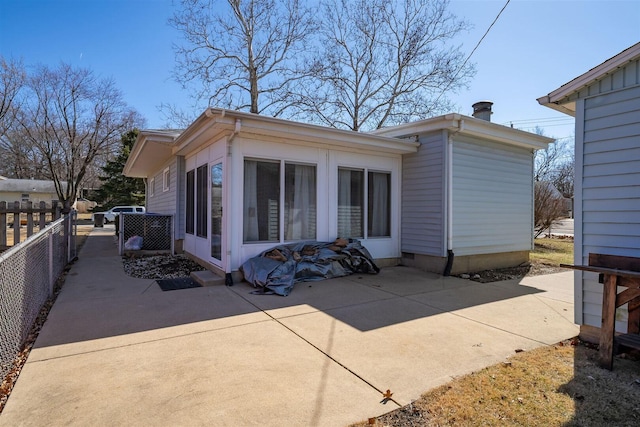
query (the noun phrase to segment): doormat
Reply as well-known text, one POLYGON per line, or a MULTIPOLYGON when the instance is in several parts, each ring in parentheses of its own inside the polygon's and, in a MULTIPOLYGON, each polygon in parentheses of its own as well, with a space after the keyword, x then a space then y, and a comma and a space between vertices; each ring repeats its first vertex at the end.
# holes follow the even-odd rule
POLYGON ((201 285, 190 278, 173 278, 171 279, 160 279, 156 280, 156 281, 163 291, 168 291, 186 289, 192 288, 201 287, 201 285))

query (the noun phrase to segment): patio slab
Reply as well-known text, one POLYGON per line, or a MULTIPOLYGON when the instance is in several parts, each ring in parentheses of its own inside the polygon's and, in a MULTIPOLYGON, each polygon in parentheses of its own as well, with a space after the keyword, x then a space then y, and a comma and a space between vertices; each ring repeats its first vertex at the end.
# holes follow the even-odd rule
POLYGON ((278 426, 287 425, 340 426, 386 413, 419 397, 426 390, 509 357, 517 349, 530 349, 576 336, 579 327, 572 324, 572 276, 564 274, 527 278, 521 282, 482 284, 456 278, 446 278, 405 267, 386 268, 378 275, 356 275, 327 281, 298 284, 289 297, 255 295, 248 283, 162 292, 154 281, 126 276, 109 228, 93 230, 71 271, 0 418, 0 426, 43 425, 247 425, 278 426), (382 391, 391 389, 394 401, 382 402, 382 391))

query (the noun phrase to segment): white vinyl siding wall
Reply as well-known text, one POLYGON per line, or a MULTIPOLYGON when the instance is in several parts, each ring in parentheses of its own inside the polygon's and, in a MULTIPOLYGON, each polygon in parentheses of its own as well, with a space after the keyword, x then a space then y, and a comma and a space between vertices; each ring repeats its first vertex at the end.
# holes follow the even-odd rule
MULTIPOLYGON (((601 253, 615 255, 640 257, 640 68, 636 60, 619 71, 595 84, 587 93, 601 92, 603 87, 609 88, 611 92, 587 98, 576 105, 585 107, 578 114, 578 118, 584 118, 582 127, 578 126, 577 143, 582 142, 581 162, 577 159, 576 167, 580 169, 575 176, 583 190, 579 208, 582 221, 582 229, 576 229, 576 245, 581 245, 581 261, 576 255, 576 261, 586 265, 589 253, 601 253)), ((598 274, 580 273, 582 277, 582 323, 597 327, 601 324, 602 285, 598 283, 598 274)), ((626 333, 626 306, 618 311, 616 330, 626 333)))
POLYGON ((445 256, 444 229, 444 205, 445 201, 444 194, 445 159, 444 152, 446 145, 446 131, 440 131, 429 134, 422 135, 419 140, 421 144, 417 153, 403 155, 402 192, 402 202, 401 251, 409 253, 438 256, 445 256))
POLYGON ((532 245, 532 227, 533 195, 532 184, 533 152, 528 149, 513 147, 487 141, 476 141, 459 137, 453 143, 453 250, 456 256, 470 255, 530 250, 532 245))

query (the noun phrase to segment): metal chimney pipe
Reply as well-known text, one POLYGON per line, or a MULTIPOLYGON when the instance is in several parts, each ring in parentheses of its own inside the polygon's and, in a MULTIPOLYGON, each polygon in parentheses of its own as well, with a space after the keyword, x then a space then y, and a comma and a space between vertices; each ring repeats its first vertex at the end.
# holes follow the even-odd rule
POLYGON ((472 104, 473 112, 473 117, 476 118, 491 122, 491 114, 493 114, 492 109, 493 102, 489 101, 480 101, 472 104))

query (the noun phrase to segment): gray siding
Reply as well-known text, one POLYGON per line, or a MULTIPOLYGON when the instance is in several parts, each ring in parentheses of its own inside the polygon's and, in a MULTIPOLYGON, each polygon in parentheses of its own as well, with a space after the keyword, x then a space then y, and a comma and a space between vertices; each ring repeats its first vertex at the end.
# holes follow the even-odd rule
POLYGON ((444 243, 444 179, 445 175, 444 160, 444 150, 447 143, 443 132, 440 131, 420 136, 419 140, 421 144, 416 154, 403 155, 402 186, 402 202, 401 251, 406 252, 426 255, 445 256, 444 243))
MULTIPOLYGON (((178 175, 176 158, 173 158, 169 164, 167 164, 153 175, 155 188, 151 197, 151 188, 148 189, 147 206, 147 211, 151 213, 166 214, 176 214, 176 205, 177 182, 178 175), (163 190, 163 176, 164 170, 168 167, 170 171, 170 184, 168 192, 163 190)), ((148 181, 150 184, 152 176, 150 177, 148 181)))
POLYGON ((626 88, 635 86, 640 84, 640 59, 629 63, 615 72, 606 76, 567 98, 568 101, 573 101, 599 95, 626 88))
MULTIPOLYGON (((615 90, 584 100, 583 123, 581 135, 583 141, 581 177, 582 197, 581 203, 582 229, 575 232, 581 234, 581 251, 583 265, 587 263, 589 252, 640 257, 640 84, 620 90, 614 89, 635 78, 640 83, 638 76, 638 60, 600 82, 597 86, 615 90)), ((601 326, 602 287, 595 274, 585 273, 582 281, 583 323, 597 327, 601 326)), ((622 331, 626 330, 626 310, 620 310, 617 328, 622 331)))
POLYGON ((533 202, 532 179, 533 157, 531 150, 507 146, 502 144, 486 141, 480 141, 457 137, 453 146, 453 250, 456 256, 531 250, 532 241, 532 220, 533 202))

